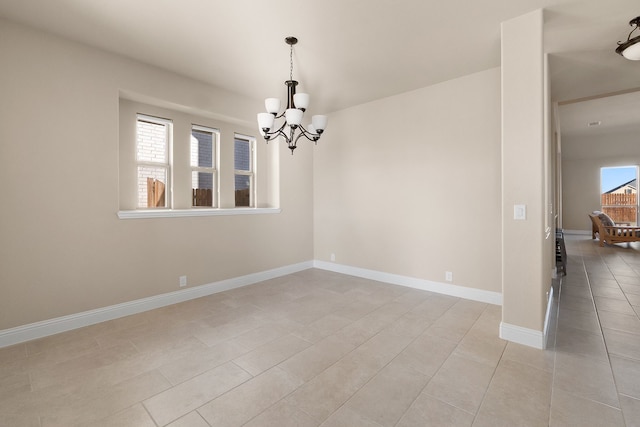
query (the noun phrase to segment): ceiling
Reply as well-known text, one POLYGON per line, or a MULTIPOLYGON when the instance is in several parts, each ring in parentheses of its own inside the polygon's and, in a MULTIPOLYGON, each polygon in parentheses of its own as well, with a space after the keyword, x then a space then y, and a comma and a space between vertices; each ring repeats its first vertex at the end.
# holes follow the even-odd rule
POLYGON ((563 137, 577 137, 601 135, 614 133, 640 133, 640 91, 635 91, 609 96, 592 98, 577 102, 572 102, 559 105, 559 115, 561 119, 560 129, 563 137))
POLYGON ((284 82, 289 76, 289 50, 283 39, 292 34, 300 39, 294 50, 294 78, 300 81, 299 90, 312 94, 310 109, 315 113, 328 113, 366 102, 438 83, 500 65, 500 23, 539 8, 545 8, 545 46, 550 55, 552 99, 563 101, 640 87, 640 64, 625 60, 613 52, 616 41, 626 39, 629 29, 627 21, 640 14, 639 0, 485 0, 481 1, 457 0, 269 0, 0 0, 0 17, 18 22, 178 73, 259 100, 271 96, 284 97, 284 82))
MULTIPOLYGON (((559 101, 560 128, 562 135, 576 137, 605 134, 615 132, 640 132, 640 61, 629 61, 614 52, 617 41, 625 41, 632 28, 628 25, 629 21, 640 14, 640 3, 636 1, 613 1, 609 0, 566 3, 553 6, 545 11, 545 48, 549 55, 552 100, 559 101)), ((633 36, 640 34, 636 31, 633 36)))

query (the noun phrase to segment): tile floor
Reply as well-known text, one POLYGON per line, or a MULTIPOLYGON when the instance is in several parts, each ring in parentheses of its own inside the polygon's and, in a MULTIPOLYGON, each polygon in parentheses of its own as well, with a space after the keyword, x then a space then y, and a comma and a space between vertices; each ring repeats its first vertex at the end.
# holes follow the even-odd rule
POLYGON ((568 275, 563 278, 554 312, 549 350, 540 351, 498 339, 500 307, 318 270, 309 270, 255 285, 108 322, 0 350, 0 426, 120 426, 203 426, 321 426, 325 427, 448 426, 621 426, 640 426, 640 246, 601 247, 584 236, 567 236, 568 275))

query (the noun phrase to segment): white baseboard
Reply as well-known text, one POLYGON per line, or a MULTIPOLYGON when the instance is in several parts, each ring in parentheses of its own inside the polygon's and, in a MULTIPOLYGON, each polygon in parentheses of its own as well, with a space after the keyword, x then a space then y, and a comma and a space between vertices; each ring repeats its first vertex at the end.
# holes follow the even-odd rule
POLYGON ((0 348, 87 326, 106 321, 198 298, 279 277, 315 267, 321 269, 407 287, 498 305, 502 305, 502 297, 501 293, 430 281, 426 280, 321 261, 310 261, 194 287, 83 312, 20 326, 0 331, 0 348))
POLYGON ((500 338, 520 344, 540 349, 545 349, 545 337, 542 331, 539 331, 501 322, 500 327, 500 338))
POLYGON ((398 285, 434 292, 497 305, 502 305, 502 293, 489 291, 450 284, 436 282, 388 273, 372 270, 338 264, 331 262, 319 261, 315 260, 312 265, 316 268, 383 282, 398 285))
POLYGON ((539 331, 503 322, 500 325, 500 338, 520 344, 540 349, 545 349, 550 325, 551 311, 553 309, 554 289, 550 286, 547 305, 543 330, 539 331))
POLYGON ((166 306, 252 284, 262 281, 279 277, 314 267, 312 261, 301 263, 247 275, 168 293, 158 295, 79 313, 42 321, 0 331, 0 348, 87 326, 98 323, 166 306))

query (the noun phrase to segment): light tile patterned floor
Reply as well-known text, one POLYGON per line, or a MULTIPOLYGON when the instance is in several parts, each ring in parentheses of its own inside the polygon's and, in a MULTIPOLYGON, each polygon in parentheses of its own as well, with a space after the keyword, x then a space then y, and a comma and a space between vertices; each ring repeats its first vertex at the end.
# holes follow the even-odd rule
POLYGON ((422 426, 620 426, 640 426, 640 246, 601 247, 584 236, 567 236, 569 274, 562 280, 549 351, 536 350, 499 339, 500 307, 318 270, 309 270, 263 283, 108 322, 0 350, 0 426, 120 426, 250 426, 397 427, 422 426))

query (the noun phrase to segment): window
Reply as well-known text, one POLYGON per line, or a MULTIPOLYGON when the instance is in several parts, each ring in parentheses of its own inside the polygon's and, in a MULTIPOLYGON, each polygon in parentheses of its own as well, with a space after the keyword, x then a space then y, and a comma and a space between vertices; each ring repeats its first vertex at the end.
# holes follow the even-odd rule
POLYGON ((162 102, 158 105, 120 96, 119 102, 118 181, 119 219, 223 216, 228 215, 255 215, 279 213, 279 155, 278 144, 258 144, 250 129, 238 128, 236 123, 230 123, 171 109, 162 102), (225 138, 226 128, 229 133, 225 138))
POLYGON ((138 208, 150 208, 169 207, 170 176, 171 174, 169 149, 171 134, 171 121, 165 119, 137 114, 136 141, 137 182, 138 196, 138 208))
POLYGON ((235 180, 235 207, 253 207, 255 198, 254 192, 255 190, 255 184, 254 179, 255 175, 254 164, 255 166, 254 151, 255 138, 243 136, 236 134, 234 140, 234 158, 235 180))
POLYGON ((635 226, 638 222, 638 203, 637 192, 638 170, 638 166, 624 166, 620 167, 601 167, 601 210, 612 218, 618 224, 635 226))
POLYGON ((218 191, 217 149, 219 137, 219 132, 215 129, 201 126, 193 125, 191 133, 191 158, 192 204, 193 207, 217 207, 217 203, 218 191))

